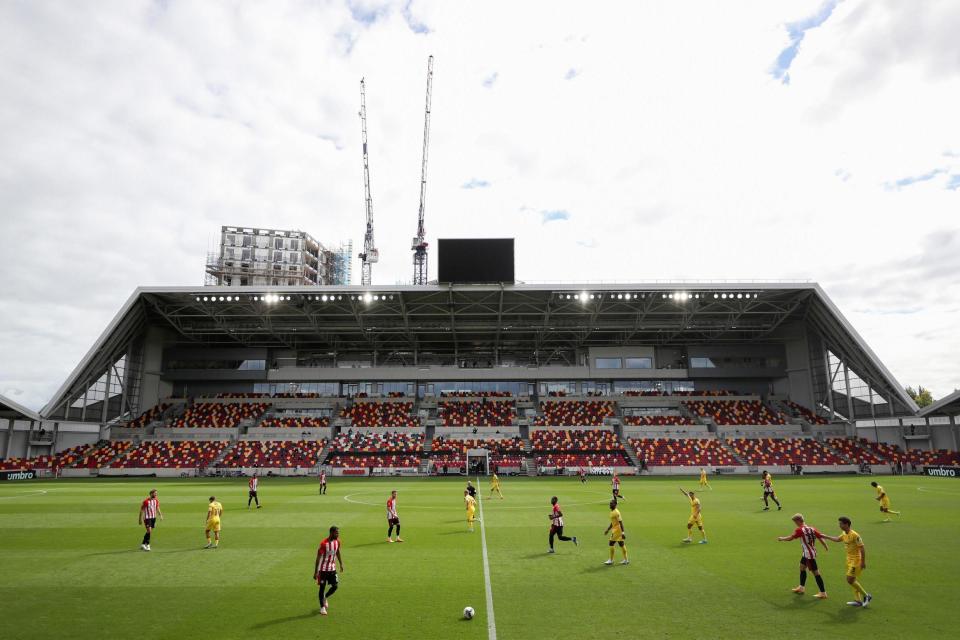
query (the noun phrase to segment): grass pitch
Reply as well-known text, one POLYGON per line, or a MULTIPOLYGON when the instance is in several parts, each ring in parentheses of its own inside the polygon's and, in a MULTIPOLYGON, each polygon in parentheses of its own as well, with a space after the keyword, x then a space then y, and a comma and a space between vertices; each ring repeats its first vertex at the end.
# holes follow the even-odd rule
MULTIPOLYGON (((327 496, 318 496, 316 480, 264 478, 259 491, 265 508, 246 510, 246 480, 64 480, 0 484, 1 638, 318 638, 488 638, 488 622, 480 531, 467 533, 462 504, 464 481, 448 479, 331 479, 327 496), (311 578, 316 548, 331 524, 341 526, 345 571, 327 617, 318 616, 317 588, 311 578), (139 551, 138 505, 150 488, 158 488, 165 519, 154 533, 151 553, 139 551), (203 527, 208 496, 215 494, 225 507, 221 549, 204 551, 203 527), (386 544, 385 501, 391 488, 397 489, 404 544, 386 544), (477 609, 474 621, 461 620, 461 610, 468 605, 477 609)), ((902 520, 883 525, 868 477, 777 477, 774 483, 785 509, 761 512, 759 479, 713 478, 713 490, 701 493, 708 545, 681 544, 690 507, 677 488, 697 489, 695 479, 625 479, 621 506, 632 564, 606 567, 609 480, 503 478, 504 500, 490 499, 487 480, 480 481, 496 629, 500 640, 544 638, 808 638, 945 637, 952 635, 959 562, 955 550, 960 530, 960 484, 953 479, 881 478, 902 520), (788 591, 798 583, 799 542, 779 543, 774 538, 792 531, 791 515, 798 510, 819 529, 836 535, 838 515, 848 515, 867 546, 867 567, 861 582, 876 598, 868 610, 846 607, 852 593, 843 578, 844 552, 839 544, 819 558, 830 599, 816 602, 813 576, 806 597, 788 591), (580 547, 558 542, 556 555, 546 555, 550 495, 559 495, 568 534, 580 536, 580 547)))

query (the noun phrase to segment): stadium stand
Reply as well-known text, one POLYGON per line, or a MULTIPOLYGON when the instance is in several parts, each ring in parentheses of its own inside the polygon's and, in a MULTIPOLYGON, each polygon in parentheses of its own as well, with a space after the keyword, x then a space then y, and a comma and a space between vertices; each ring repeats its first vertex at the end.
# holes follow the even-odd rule
POLYGON ((714 438, 692 439, 649 438, 637 439, 631 438, 628 443, 636 450, 638 458, 642 459, 647 466, 737 466, 741 464, 723 447, 722 442, 714 438))
POLYGON ((420 425, 419 419, 411 414, 413 407, 413 402, 389 402, 366 401, 362 402, 355 402, 348 407, 342 409, 340 417, 349 419, 352 427, 386 427, 390 428, 409 427, 416 427, 420 425))
POLYGON ((885 457, 881 457, 876 451, 864 445, 856 439, 850 438, 827 438, 826 444, 839 452, 846 459, 855 464, 867 464, 872 465, 890 463, 889 459, 885 457))
POLYGON ((740 395, 738 392, 730 390, 713 390, 681 391, 679 390, 670 392, 657 390, 627 390, 622 392, 622 396, 633 397, 669 397, 673 396, 682 397, 714 397, 735 396, 740 395))
POLYGON ((102 442, 98 444, 86 444, 66 449, 54 455, 45 455, 33 457, 12 457, 0 462, 0 471, 22 470, 27 469, 46 470, 58 467, 71 467, 86 456, 89 452, 98 447, 102 442))
POLYGON ((788 400, 783 403, 794 412, 794 415, 803 419, 812 424, 824 425, 829 424, 829 420, 820 416, 818 416, 811 410, 799 404, 789 400, 788 400))
POLYGON ((466 452, 471 449, 487 449, 490 453, 490 464, 499 467, 520 467, 523 463, 523 442, 521 438, 517 437, 509 439, 470 439, 436 438, 432 442, 429 458, 435 467, 447 466, 452 467, 463 467, 466 463, 466 452))
POLYGON ((419 466, 422 455, 424 436, 420 434, 389 432, 387 433, 368 433, 340 434, 331 442, 330 453, 325 464, 336 467, 397 467, 414 468, 419 466))
POLYGON ((217 467, 227 468, 250 467, 262 467, 285 468, 304 467, 308 468, 316 466, 320 455, 327 442, 326 440, 294 441, 268 441, 252 440, 238 442, 223 458, 217 467))
POLYGON ((130 448, 133 444, 128 441, 116 440, 118 441, 103 442, 97 446, 87 451, 72 464, 65 464, 63 468, 74 468, 97 469, 107 466, 115 458, 130 448))
POLYGON ((442 391, 440 395, 444 398, 513 398, 512 393, 504 391, 442 391))
POLYGON ((739 458, 750 465, 788 465, 792 464, 809 465, 824 465, 847 464, 848 462, 838 456, 815 440, 798 438, 778 439, 767 438, 757 439, 740 439, 728 439, 728 444, 733 448, 739 458))
POLYGON ((701 417, 711 419, 718 425, 725 426, 742 425, 783 425, 787 423, 782 415, 772 411, 759 401, 738 401, 687 401, 683 402, 691 412, 701 417))
POLYGON ((484 400, 480 401, 470 401, 440 402, 438 408, 438 416, 442 421, 443 426, 458 427, 462 426, 473 427, 508 426, 514 423, 516 418, 516 408, 512 401, 493 400, 489 401, 484 400))
POLYGON ((256 426, 264 428, 289 428, 293 429, 316 428, 322 428, 329 427, 331 420, 327 417, 290 417, 286 418, 270 418, 264 419, 256 426))
POLYGON ((203 468, 210 464, 228 445, 228 441, 146 441, 126 453, 112 464, 111 468, 165 468, 184 469, 203 468))
POLYGON ((170 407, 171 405, 167 403, 161 403, 149 409, 136 418, 123 425, 119 425, 127 428, 136 429, 142 428, 154 421, 160 418, 164 411, 170 407))
POLYGON ((183 415, 173 420, 170 426, 177 428, 236 428, 243 420, 256 420, 260 418, 270 405, 266 403, 241 403, 237 404, 217 403, 197 403, 187 408, 183 415))
POLYGON ((650 415, 630 415, 624 416, 622 423, 626 426, 691 426, 699 424, 695 419, 686 416, 678 415, 664 415, 652 414, 650 415))
POLYGON ((603 426, 605 418, 615 416, 615 403, 607 401, 546 401, 539 404, 542 414, 535 417, 534 426, 603 426))
POLYGON ((542 467, 559 467, 632 466, 621 443, 615 432, 599 430, 538 430, 531 433, 531 444, 537 466, 542 467))

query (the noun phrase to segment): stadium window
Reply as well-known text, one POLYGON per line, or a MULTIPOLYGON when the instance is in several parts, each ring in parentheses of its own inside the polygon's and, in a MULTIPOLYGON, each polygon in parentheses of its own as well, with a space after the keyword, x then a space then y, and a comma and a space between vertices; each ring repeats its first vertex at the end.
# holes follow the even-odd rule
POLYGON ((274 249, 279 250, 283 249, 283 239, 278 237, 276 237, 274 243, 274 249))
POLYGON ((691 357, 690 360, 690 368, 716 368, 715 364, 710 358, 704 357, 691 357))
POLYGON ((599 369, 618 369, 622 368, 622 358, 595 358, 595 367, 599 369))
POLYGON ((282 262, 283 260, 283 252, 281 251, 274 251, 273 256, 273 261, 276 262, 282 262))
POLYGON ((652 358, 646 357, 627 357, 625 360, 625 368, 630 369, 653 369, 653 363, 652 358))

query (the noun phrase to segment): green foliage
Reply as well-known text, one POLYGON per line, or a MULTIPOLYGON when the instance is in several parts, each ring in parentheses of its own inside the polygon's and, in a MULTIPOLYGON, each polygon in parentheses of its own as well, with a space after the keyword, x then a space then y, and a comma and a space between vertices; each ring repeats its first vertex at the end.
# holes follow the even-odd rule
POLYGON ((915 390, 911 387, 907 387, 906 390, 907 394, 912 398, 919 408, 923 408, 933 403, 934 399, 930 391, 922 386, 920 386, 915 390))
MULTIPOLYGON (((0 596, 6 604, 0 619, 1 638, 274 638, 423 638, 487 639, 487 620, 480 531, 466 532, 460 479, 332 479, 327 496, 317 496, 316 480, 264 478, 259 489, 264 509, 246 510, 246 480, 66 480, 0 484, 0 596), (331 524, 341 526, 345 572, 327 618, 318 615, 316 588, 311 575, 317 545, 331 524), (140 499, 156 485, 166 519, 157 527, 150 554, 138 550, 142 532, 136 523, 140 499), (203 524, 208 495, 215 495, 225 506, 221 549, 204 551, 203 524), (390 489, 397 488, 404 544, 386 544, 385 500, 390 489), (477 609, 474 621, 461 621, 461 610, 468 605, 477 609)), ((676 488, 697 489, 696 479, 625 479, 621 506, 632 564, 605 567, 610 480, 502 478, 505 500, 488 499, 488 482, 480 482, 498 637, 531 639, 584 638, 879 638, 894 632, 903 637, 948 637, 956 631, 953 615, 958 564, 949 547, 960 527, 960 483, 951 479, 885 478, 881 481, 903 519, 884 525, 868 477, 775 477, 775 486, 785 509, 762 512, 758 478, 710 478, 714 489, 700 492, 709 544, 682 545, 690 505, 676 488), (799 542, 779 543, 775 537, 792 532, 791 515, 798 510, 817 528, 836 535, 838 515, 849 515, 868 549, 868 567, 861 580, 876 598, 865 612, 844 606, 851 593, 844 580, 844 553, 839 544, 819 556, 830 599, 822 602, 790 593, 798 578, 799 542), (580 536, 581 547, 558 541, 556 555, 547 555, 549 496, 559 495, 568 534, 580 536)))

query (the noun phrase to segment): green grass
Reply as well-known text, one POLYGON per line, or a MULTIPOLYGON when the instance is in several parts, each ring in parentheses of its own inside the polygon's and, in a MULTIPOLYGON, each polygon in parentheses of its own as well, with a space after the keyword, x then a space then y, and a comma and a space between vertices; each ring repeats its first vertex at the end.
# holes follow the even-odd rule
MULTIPOLYGON (((487 620, 480 532, 466 533, 462 505, 463 481, 428 479, 332 479, 327 496, 316 496, 316 480, 266 478, 261 485, 264 509, 246 511, 246 480, 66 480, 0 484, 0 564, 2 568, 0 638, 317 638, 329 633, 341 638, 487 638, 487 620), (327 618, 318 617, 317 592, 311 577, 316 547, 331 524, 341 526, 345 572, 327 618), (140 552, 139 501, 155 485, 166 517, 154 534, 152 553, 140 552), (205 504, 212 493, 224 504, 223 543, 218 551, 202 551, 205 504), (405 544, 386 544, 384 504, 390 488, 397 488, 405 544), (459 618, 466 604, 478 610, 473 622, 459 618)), ((892 634, 911 638, 949 636, 960 565, 955 550, 960 530, 960 484, 952 479, 886 478, 883 482, 903 520, 883 525, 867 478, 776 478, 784 511, 760 512, 758 479, 718 479, 702 498, 709 545, 681 544, 689 509, 675 479, 626 479, 622 508, 632 565, 605 567, 609 482, 593 478, 585 486, 573 479, 504 479, 505 500, 483 500, 497 634, 500 639, 634 637, 668 638, 819 637, 874 638, 892 634), (791 531, 790 515, 801 510, 813 526, 836 534, 836 516, 849 515, 868 546, 867 569, 861 581, 876 597, 870 610, 845 607, 851 593, 843 579, 843 549, 837 544, 819 559, 831 598, 823 602, 789 593, 798 580, 799 542, 779 543, 774 539, 791 531), (581 537, 581 547, 558 543, 556 556, 546 556, 549 497, 560 495, 569 533, 581 537)))

